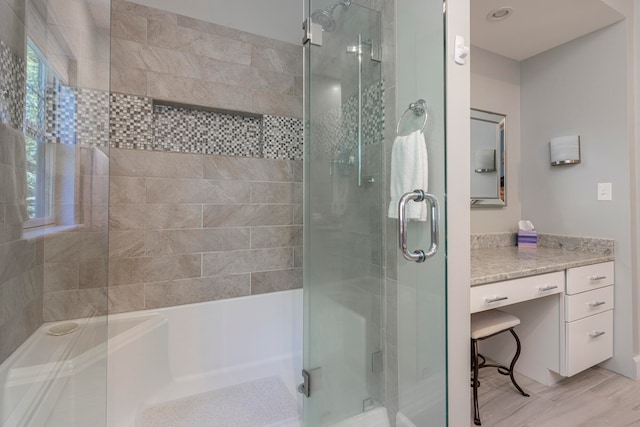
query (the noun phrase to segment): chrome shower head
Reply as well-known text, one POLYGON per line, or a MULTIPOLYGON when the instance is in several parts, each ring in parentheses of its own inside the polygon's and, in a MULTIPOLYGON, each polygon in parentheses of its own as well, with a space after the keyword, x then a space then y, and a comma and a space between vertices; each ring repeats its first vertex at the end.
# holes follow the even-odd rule
POLYGON ((324 31, 329 32, 334 32, 336 25, 335 19, 333 15, 334 10, 339 6, 343 6, 346 10, 351 4, 351 0, 343 0, 337 3, 336 3, 325 9, 319 9, 313 12, 311 16, 312 21, 322 26, 324 31))
POLYGON ((323 30, 329 32, 334 32, 336 24, 331 12, 324 9, 320 9, 313 12, 311 16, 312 22, 319 24, 323 27, 323 30))

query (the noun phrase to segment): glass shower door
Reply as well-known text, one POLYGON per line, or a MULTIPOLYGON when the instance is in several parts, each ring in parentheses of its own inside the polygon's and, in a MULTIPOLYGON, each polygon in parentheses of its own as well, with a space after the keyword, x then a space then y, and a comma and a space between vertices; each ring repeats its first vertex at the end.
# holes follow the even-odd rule
POLYGON ((383 95, 379 51, 381 36, 381 13, 361 6, 345 2, 326 6, 313 12, 313 34, 305 48, 306 81, 305 206, 305 347, 304 366, 310 377, 308 383, 309 396, 305 403, 305 426, 331 425, 382 404, 382 349, 383 230, 382 213, 383 95))
MULTIPOLYGON (((305 381, 299 388, 304 394, 304 427, 349 425, 419 427, 447 425, 446 338, 445 112, 443 2, 434 0, 401 0, 370 3, 380 8, 376 11, 348 1, 309 0, 305 50, 305 195, 304 285, 305 291, 304 366, 305 381), (421 249, 428 253, 434 239, 441 243, 434 255, 419 263, 405 259, 399 249, 399 222, 397 218, 397 201, 391 202, 392 148, 396 137, 421 131, 428 154, 427 181, 402 189, 404 194, 419 189, 431 194, 440 206, 423 221, 409 221, 406 225, 408 251, 421 249), (424 100, 424 111, 414 107, 424 100)), ((409 162, 395 162, 395 171, 403 170, 409 162)))

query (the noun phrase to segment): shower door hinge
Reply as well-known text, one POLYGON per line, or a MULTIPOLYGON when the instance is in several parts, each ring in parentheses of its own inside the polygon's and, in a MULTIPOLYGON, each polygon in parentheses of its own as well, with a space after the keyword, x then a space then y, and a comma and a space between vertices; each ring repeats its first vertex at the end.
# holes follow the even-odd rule
POLYGON ((318 24, 312 22, 311 18, 307 18, 303 23, 302 26, 304 33, 303 39, 302 41, 303 45, 310 41, 312 45, 322 46, 323 42, 323 29, 322 25, 318 24))
POLYGON ((310 397, 310 375, 308 371, 304 369, 302 371, 303 383, 299 384, 297 388, 298 392, 302 394, 306 397, 310 397))
POLYGON ((317 367, 309 370, 303 369, 302 371, 303 383, 299 384, 297 388, 297 391, 302 394, 306 397, 310 397, 312 389, 311 388, 313 383, 313 388, 314 392, 322 388, 322 371, 321 367, 317 367))

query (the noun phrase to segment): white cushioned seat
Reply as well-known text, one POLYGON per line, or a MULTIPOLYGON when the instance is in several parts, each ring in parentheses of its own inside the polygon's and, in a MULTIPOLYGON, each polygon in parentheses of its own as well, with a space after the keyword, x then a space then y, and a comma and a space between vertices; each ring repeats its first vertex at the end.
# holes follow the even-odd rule
POLYGON ((520 324, 520 320, 518 317, 502 311, 493 309, 495 310, 482 311, 471 315, 471 339, 481 339, 514 327, 520 324))

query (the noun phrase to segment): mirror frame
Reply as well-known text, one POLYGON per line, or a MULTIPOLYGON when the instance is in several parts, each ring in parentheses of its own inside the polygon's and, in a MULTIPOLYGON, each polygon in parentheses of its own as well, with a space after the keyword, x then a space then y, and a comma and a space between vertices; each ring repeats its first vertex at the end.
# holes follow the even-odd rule
MULTIPOLYGON (((496 171, 498 174, 496 181, 496 197, 473 197, 471 194, 470 206, 478 208, 483 207, 503 207, 507 206, 506 195, 507 190, 506 157, 507 134, 506 123, 507 116, 504 114, 475 108, 471 108, 470 113, 470 121, 479 120, 494 123, 502 133, 502 138, 496 145, 496 171), (490 115, 497 116, 494 121, 486 118, 474 117, 474 113, 482 113, 482 115, 490 115)), ((473 135, 470 135, 470 151, 473 146, 473 135)), ((473 171, 470 178, 473 180, 473 171)))

